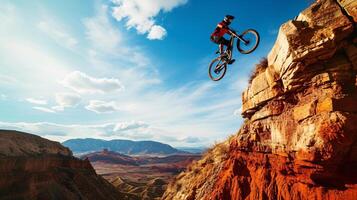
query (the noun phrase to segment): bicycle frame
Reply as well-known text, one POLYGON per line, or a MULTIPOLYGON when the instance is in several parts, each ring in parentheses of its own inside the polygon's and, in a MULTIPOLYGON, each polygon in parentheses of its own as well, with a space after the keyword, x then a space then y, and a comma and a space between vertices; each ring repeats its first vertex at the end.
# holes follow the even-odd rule
POLYGON ((221 53, 219 56, 212 60, 209 66, 209 74, 210 78, 214 81, 218 81, 222 79, 226 72, 229 64, 233 64, 234 60, 233 59, 233 50, 236 46, 238 51, 243 54, 248 54, 254 51, 258 47, 260 37, 257 31, 253 29, 248 29, 241 33, 242 34, 237 34, 237 32, 233 30, 229 30, 230 38, 225 44, 226 48, 222 53, 221 49, 223 44, 221 43, 216 55, 219 51, 221 53), (235 43, 235 38, 238 38, 236 45, 235 43), (248 46, 251 42, 253 45, 248 46), (254 43, 250 41, 253 39, 254 43))
MULTIPOLYGON (((233 55, 233 50, 235 38, 237 38, 246 44, 248 43, 247 41, 243 39, 240 35, 236 34, 234 31, 230 31, 230 36, 231 34, 230 41, 230 45, 231 46, 227 47, 226 52, 228 56, 228 60, 231 60, 233 55)), ((217 65, 217 70, 221 71, 222 67, 226 65, 226 61, 225 63, 223 63, 218 66, 217 65)))
POLYGON ((231 34, 230 40, 230 44, 225 51, 225 52, 228 56, 228 59, 231 60, 233 54, 233 50, 232 52, 234 45, 234 38, 236 38, 232 35, 231 34))
MULTIPOLYGON (((232 49, 233 51, 234 39, 235 38, 232 33, 230 39, 230 44, 225 51, 225 54, 229 55, 228 56, 228 60, 231 60, 232 58, 233 53, 232 49)), ((216 66, 216 70, 221 71, 219 70, 223 70, 221 69, 226 66, 227 62, 226 61, 222 63, 221 64, 216 66)))
POLYGON ((234 32, 235 31, 230 31, 232 37, 233 36, 237 38, 246 44, 249 42, 247 41, 239 35, 234 32))

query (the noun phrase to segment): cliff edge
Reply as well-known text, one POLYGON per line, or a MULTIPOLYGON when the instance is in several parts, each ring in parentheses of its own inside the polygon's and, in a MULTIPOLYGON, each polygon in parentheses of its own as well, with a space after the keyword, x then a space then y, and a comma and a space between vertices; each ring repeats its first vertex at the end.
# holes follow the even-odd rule
POLYGON ((357 33, 356 29, 357 15, 357 0, 319 0, 298 15, 296 19, 287 22, 281 26, 276 42, 268 56, 268 66, 254 78, 242 96, 242 115, 246 119, 238 133, 222 143, 218 144, 207 152, 203 158, 190 166, 188 171, 182 173, 170 184, 163 197, 168 200, 225 200, 292 199, 296 200, 321 199, 357 199, 357 33))
POLYGON ((112 185, 97 174, 88 160, 81 160, 72 156, 72 152, 58 143, 30 134, 16 131, 0 130, 0 200, 7 200, 20 199, 27 200, 53 200, 57 199, 66 200, 80 200, 91 199, 106 200, 127 199, 125 195, 120 194, 112 185))

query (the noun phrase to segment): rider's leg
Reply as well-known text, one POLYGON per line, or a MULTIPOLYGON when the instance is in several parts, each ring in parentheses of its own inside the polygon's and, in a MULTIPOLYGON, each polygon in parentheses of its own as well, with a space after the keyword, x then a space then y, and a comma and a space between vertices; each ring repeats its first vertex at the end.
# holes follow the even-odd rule
POLYGON ((230 41, 223 37, 222 38, 222 43, 228 48, 226 49, 230 48, 230 41))
MULTIPOLYGON (((222 37, 222 44, 223 44, 228 48, 226 49, 231 48, 230 45, 231 45, 229 40, 226 39, 222 37)), ((230 61, 229 59, 228 64, 233 64, 235 61, 235 59, 230 58, 230 61)))
POLYGON ((221 44, 219 44, 219 49, 221 56, 223 54, 224 50, 224 46, 221 42, 221 44))
POLYGON ((219 41, 220 45, 220 48, 221 56, 223 56, 223 58, 227 59, 228 57, 228 55, 224 54, 225 50, 224 51, 225 46, 227 50, 229 47, 229 42, 230 44, 229 40, 228 40, 223 37, 221 37, 219 41))

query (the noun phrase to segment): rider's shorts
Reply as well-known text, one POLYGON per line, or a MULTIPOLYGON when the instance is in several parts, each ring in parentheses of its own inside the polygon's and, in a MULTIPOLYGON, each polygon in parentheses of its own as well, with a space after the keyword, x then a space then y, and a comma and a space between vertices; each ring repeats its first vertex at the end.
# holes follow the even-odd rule
POLYGON ((230 41, 226 39, 223 37, 215 36, 211 36, 211 41, 212 41, 217 44, 222 44, 226 46, 229 46, 230 45, 230 41))

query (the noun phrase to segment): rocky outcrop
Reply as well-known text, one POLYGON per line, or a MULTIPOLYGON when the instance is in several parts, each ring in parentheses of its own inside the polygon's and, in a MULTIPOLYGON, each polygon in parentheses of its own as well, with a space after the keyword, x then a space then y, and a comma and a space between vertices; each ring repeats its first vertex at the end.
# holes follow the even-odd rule
POLYGON ((72 152, 67 148, 61 145, 60 143, 48 140, 35 135, 27 134, 21 132, 5 130, 0 130, 0 156, 33 156, 45 154, 50 155, 55 155, 72 156, 72 152))
POLYGON ((249 199, 295 199, 299 200, 316 199, 357 199, 357 59, 357 34, 356 30, 357 8, 357 0, 320 0, 299 14, 297 18, 282 25, 275 44, 268 56, 268 68, 253 79, 251 84, 242 95, 243 106, 242 113, 246 120, 239 132, 228 140, 207 152, 205 157, 191 166, 191 170, 181 174, 169 186, 163 197, 168 200, 175 199, 197 200, 216 199, 232 200, 249 199))
POLYGON ((80 160, 71 156, 72 152, 58 143, 50 141, 34 135, 13 131, 0 130, 0 199, 4 200, 23 199, 29 200, 34 199, 38 200, 42 199, 47 200, 57 199, 66 200, 100 199, 104 200, 115 199, 123 199, 113 186, 101 177, 97 175, 93 168, 88 160, 80 160))

